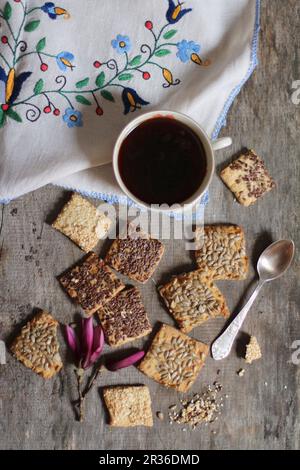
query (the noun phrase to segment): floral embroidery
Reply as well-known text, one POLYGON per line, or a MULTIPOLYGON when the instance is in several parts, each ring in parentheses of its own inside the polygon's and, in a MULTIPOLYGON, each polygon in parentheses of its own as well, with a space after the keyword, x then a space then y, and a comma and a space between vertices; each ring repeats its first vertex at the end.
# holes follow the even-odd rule
POLYGON ((51 53, 47 51, 47 40, 44 36, 32 47, 25 41, 20 39, 23 32, 29 33, 38 29, 41 21, 33 16, 35 11, 43 11, 51 20, 66 19, 70 17, 69 12, 53 2, 46 2, 40 7, 29 7, 24 0, 17 0, 13 8, 11 0, 6 2, 2 11, 0 8, 0 19, 7 27, 7 34, 0 35, 0 41, 3 46, 0 52, 0 127, 4 126, 8 118, 22 123, 22 116, 17 112, 25 108, 25 118, 32 122, 37 121, 42 114, 59 116, 69 128, 82 127, 84 122, 83 113, 76 108, 78 104, 82 106, 93 106, 97 116, 102 116, 104 111, 102 102, 107 101, 113 104, 116 100, 115 90, 121 89, 121 98, 124 108, 124 114, 135 111, 150 103, 133 88, 127 85, 133 78, 147 81, 161 76, 163 89, 179 85, 181 81, 163 62, 174 52, 182 63, 191 62, 200 66, 210 65, 210 60, 202 60, 199 55, 201 48, 196 42, 184 39, 177 41, 173 39, 179 32, 171 27, 192 11, 192 8, 183 8, 183 2, 168 0, 168 6, 165 15, 168 22, 156 31, 153 21, 147 19, 144 24, 150 35, 149 41, 141 45, 136 53, 132 53, 133 45, 128 35, 118 34, 111 42, 111 47, 121 56, 118 61, 113 58, 93 60, 93 67, 98 71, 96 75, 88 74, 77 81, 73 88, 68 88, 68 75, 74 68, 76 63, 74 54, 69 51, 51 53), (54 61, 63 74, 56 77, 54 85, 47 87, 43 78, 37 80, 29 96, 24 98, 21 93, 24 82, 32 75, 31 71, 18 73, 17 65, 27 56, 36 57, 40 63, 40 70, 43 74, 47 72, 50 61, 54 61), (20 25, 16 32, 12 30, 10 20, 17 8, 22 9, 17 12, 20 16, 20 25), (62 113, 60 107, 64 107, 62 113))
POLYGON ((63 15, 65 19, 68 19, 69 18, 69 14, 65 9, 58 7, 57 8, 53 2, 46 2, 41 8, 42 11, 48 14, 48 16, 52 19, 56 19, 58 15, 59 16, 63 15))
POLYGON ((68 52, 60 52, 56 57, 56 61, 59 68, 64 72, 69 68, 72 70, 73 70, 74 66, 72 63, 73 59, 74 61, 74 56, 72 53, 68 52))
POLYGON ((166 14, 166 19, 168 20, 169 24, 174 24, 178 22, 185 14, 192 11, 192 8, 185 9, 181 9, 184 2, 178 2, 177 4, 172 0, 168 0, 169 4, 169 7, 166 14))
POLYGON ((69 128, 74 127, 82 127, 83 124, 82 119, 82 113, 79 111, 72 108, 67 108, 63 117, 64 122, 66 122, 69 128))
POLYGON ((131 49, 131 42, 128 36, 117 35, 117 38, 111 41, 111 44, 114 49, 116 49, 119 54, 128 53, 131 49))
POLYGON ((141 98, 134 89, 130 88, 126 87, 128 88, 124 88, 122 94, 122 98, 124 106, 124 114, 128 114, 130 111, 134 111, 137 109, 141 109, 141 106, 148 105, 149 103, 141 98))
POLYGON ((176 55, 183 63, 185 63, 189 61, 191 57, 192 53, 196 53, 200 52, 200 45, 195 43, 196 42, 192 41, 183 40, 177 44, 178 51, 176 55))

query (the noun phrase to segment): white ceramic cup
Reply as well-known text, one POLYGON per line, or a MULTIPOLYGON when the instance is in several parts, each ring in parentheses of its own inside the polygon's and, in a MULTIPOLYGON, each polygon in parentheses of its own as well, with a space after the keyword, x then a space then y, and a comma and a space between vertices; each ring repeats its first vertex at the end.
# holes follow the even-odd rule
POLYGON ((115 144, 113 154, 113 168, 116 180, 124 193, 137 204, 147 209, 156 210, 163 212, 170 212, 170 207, 153 206, 141 200, 132 194, 123 181, 119 169, 119 152, 122 145, 127 136, 137 127, 146 121, 155 118, 168 117, 173 118, 189 127, 199 138, 203 145, 205 151, 207 166, 206 174, 200 186, 191 197, 177 205, 176 208, 171 207, 171 212, 176 212, 184 209, 189 209, 197 203, 208 188, 215 170, 215 161, 214 152, 229 146, 233 143, 230 137, 221 138, 211 142, 211 140, 201 126, 188 116, 178 112, 164 110, 162 111, 155 111, 146 113, 139 116, 130 122, 121 132, 115 144))

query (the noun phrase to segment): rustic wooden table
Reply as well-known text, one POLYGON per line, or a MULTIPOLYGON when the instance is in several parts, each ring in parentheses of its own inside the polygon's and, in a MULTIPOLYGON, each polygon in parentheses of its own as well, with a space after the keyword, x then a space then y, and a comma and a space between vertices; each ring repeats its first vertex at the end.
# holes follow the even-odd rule
MULTIPOLYGON (((153 429, 110 429, 106 422, 106 417, 101 400, 101 387, 105 384, 125 384, 144 383, 149 385, 153 399, 153 412, 160 410, 167 414, 168 406, 178 402, 179 395, 147 379, 133 367, 101 378, 89 397, 85 421, 82 425, 75 421, 70 402, 76 395, 72 366, 68 365, 54 380, 45 381, 25 368, 9 355, 7 365, 0 367, 0 448, 5 449, 166 449, 299 449, 300 435, 300 366, 291 362, 292 343, 300 337, 298 280, 300 276, 298 255, 292 267, 283 278, 265 287, 246 322, 236 349, 227 360, 216 364, 210 357, 192 390, 197 392, 207 383, 213 383, 220 368, 218 378, 228 395, 222 415, 213 426, 201 427, 192 432, 183 432, 179 426, 156 420, 153 429), (238 377, 236 372, 245 364, 239 353, 239 344, 249 334, 256 334, 262 348, 263 359, 246 368, 245 377, 238 377)), ((300 235, 297 226, 300 193, 299 176, 299 148, 300 108, 293 104, 291 98, 292 81, 300 78, 298 50, 300 5, 298 0, 264 0, 262 7, 262 27, 260 49, 260 66, 235 102, 223 135, 230 134, 234 140, 234 148, 218 155, 220 167, 244 146, 252 146, 264 157, 271 173, 277 181, 277 189, 249 209, 234 203, 231 194, 216 176, 211 187, 209 204, 205 212, 205 222, 229 222, 241 224, 245 227, 251 263, 249 280, 242 282, 220 283, 232 310, 237 309, 246 289, 255 275, 253 267, 261 250, 272 240, 291 237, 299 248, 300 235)), ((2 249, 0 263, 0 339, 10 340, 19 324, 25 321, 36 307, 51 311, 60 322, 69 322, 78 310, 61 290, 55 277, 81 257, 82 253, 77 247, 55 231, 45 221, 64 196, 64 190, 49 186, 2 207, 0 214, 0 245, 2 249)), ((182 241, 166 242, 167 252, 155 278, 160 279, 171 273, 194 267, 191 258, 182 241)), ((159 320, 172 323, 171 319, 158 301, 153 283, 149 282, 143 289, 143 296, 153 324, 159 320)), ((193 336, 210 343, 223 326, 222 321, 216 320, 195 330, 193 336)), ((60 333, 62 353, 65 356, 65 347, 60 333)))

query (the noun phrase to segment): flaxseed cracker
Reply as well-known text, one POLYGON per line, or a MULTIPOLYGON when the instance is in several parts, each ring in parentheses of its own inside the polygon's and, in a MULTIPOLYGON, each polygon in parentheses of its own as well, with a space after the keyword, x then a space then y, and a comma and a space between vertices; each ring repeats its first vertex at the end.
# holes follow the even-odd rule
POLYGON ((160 329, 154 338, 148 351, 138 367, 144 374, 153 379, 164 386, 173 388, 181 392, 186 392, 193 384, 197 376, 204 364, 204 362, 209 351, 209 347, 203 343, 193 339, 176 329, 163 323, 160 329))
POLYGON ((134 287, 120 292, 102 307, 98 312, 100 320, 102 326, 107 340, 110 346, 118 346, 129 342, 147 335, 151 332, 152 328, 149 322, 148 317, 143 304, 140 292, 134 287))
POLYGON ((57 338, 57 328, 58 322, 48 313, 44 311, 38 314, 23 327, 20 333, 13 342, 10 349, 14 356, 28 368, 32 370, 46 379, 53 377, 62 367, 62 362, 59 353, 59 346, 57 338))
POLYGON ((164 253, 164 246, 159 240, 152 238, 142 230, 136 231, 136 227, 131 224, 128 229, 128 234, 125 239, 120 236, 113 242, 105 258, 105 262, 119 272, 138 282, 146 283, 153 274, 159 263, 164 253))
POLYGON ((142 426, 153 427, 153 419, 151 405, 151 399, 149 390, 147 386, 142 385, 140 386, 121 386, 105 387, 103 393, 104 400, 110 416, 110 425, 112 426, 125 427, 142 426))
POLYGON ((200 227, 196 227, 196 243, 198 248, 195 252, 196 263, 200 269, 207 272, 214 280, 242 280, 247 278, 248 270, 248 258, 246 255, 246 244, 244 232, 241 227, 233 225, 205 225, 204 228, 200 227))
POLYGON ((215 285, 211 279, 200 270, 196 270, 189 273, 185 273, 178 276, 174 276, 170 282, 159 289, 160 294, 164 300, 169 311, 176 321, 183 332, 188 333, 194 328, 200 325, 211 318, 222 316, 226 318, 230 315, 224 296, 215 285))
POLYGON ((275 187, 275 183, 269 174, 262 159, 252 150, 249 150, 234 161, 220 173, 220 176, 223 181, 234 194, 240 204, 247 206, 253 204, 261 197, 275 187))
POLYGON ((84 260, 73 268, 62 274, 58 279, 70 297, 76 300, 81 306, 87 315, 91 315, 99 309, 125 287, 125 286, 117 277, 114 273, 95 253, 92 252, 84 258, 84 260))
POLYGON ((72 240, 75 243, 83 250, 87 252, 91 251, 96 245, 100 239, 107 235, 111 225, 111 220, 101 212, 92 204, 78 194, 74 193, 69 201, 65 205, 60 213, 52 225, 56 229, 72 240))

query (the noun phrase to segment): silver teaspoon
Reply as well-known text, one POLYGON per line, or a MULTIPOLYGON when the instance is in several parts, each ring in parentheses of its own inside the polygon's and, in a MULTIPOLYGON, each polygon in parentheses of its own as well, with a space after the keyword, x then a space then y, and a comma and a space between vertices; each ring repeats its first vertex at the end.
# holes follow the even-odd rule
POLYGON ((225 358, 229 355, 234 341, 246 317, 248 312, 255 300, 262 287, 265 283, 276 279, 283 275, 285 271, 289 268, 294 256, 295 247, 293 240, 281 240, 272 244, 264 250, 259 259, 257 265, 257 269, 259 277, 259 281, 256 288, 246 304, 222 334, 217 339, 213 344, 211 349, 213 358, 216 360, 220 360, 225 358))

